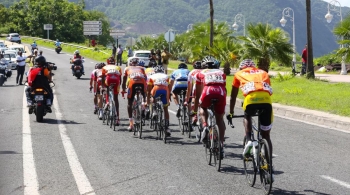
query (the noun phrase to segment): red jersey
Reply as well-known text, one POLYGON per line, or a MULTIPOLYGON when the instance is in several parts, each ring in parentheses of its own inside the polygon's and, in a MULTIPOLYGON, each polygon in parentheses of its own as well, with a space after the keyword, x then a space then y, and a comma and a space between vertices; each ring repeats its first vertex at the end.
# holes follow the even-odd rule
POLYGON ((224 72, 219 69, 204 69, 196 75, 196 84, 202 84, 205 86, 221 86, 226 87, 226 76, 224 72))

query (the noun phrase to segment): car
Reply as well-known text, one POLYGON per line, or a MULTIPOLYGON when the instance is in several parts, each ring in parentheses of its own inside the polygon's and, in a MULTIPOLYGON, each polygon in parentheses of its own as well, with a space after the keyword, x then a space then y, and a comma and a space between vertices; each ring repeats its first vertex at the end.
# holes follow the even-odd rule
POLYGON ((8 48, 9 50, 22 51, 22 53, 26 53, 25 49, 23 45, 12 45, 8 46, 8 48))
POLYGON ((0 53, 3 53, 9 49, 6 47, 0 47, 0 53))
POLYGON ((14 70, 16 69, 17 63, 16 58, 16 54, 12 52, 6 52, 2 55, 4 55, 4 57, 8 64, 8 67, 14 70))
POLYGON ((146 63, 144 64, 148 64, 149 62, 149 55, 152 53, 148 50, 137 50, 133 52, 133 56, 128 58, 127 63, 127 67, 129 64, 131 59, 135 58, 139 58, 137 59, 142 60, 146 63))
POLYGON ((0 41, 0 48, 6 48, 8 46, 6 45, 5 45, 4 41, 0 41))
POLYGON ((11 42, 15 42, 21 44, 21 39, 19 34, 17 33, 11 33, 9 34, 8 34, 6 39, 11 42))

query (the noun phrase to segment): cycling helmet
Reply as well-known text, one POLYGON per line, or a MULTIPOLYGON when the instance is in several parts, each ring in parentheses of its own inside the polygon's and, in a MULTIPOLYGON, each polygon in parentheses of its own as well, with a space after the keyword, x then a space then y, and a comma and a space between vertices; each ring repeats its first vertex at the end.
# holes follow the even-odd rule
POLYGON ((164 69, 162 65, 156 65, 158 66, 154 67, 154 72, 157 73, 164 73, 164 69))
POLYGON ((44 56, 39 56, 35 58, 35 64, 41 66, 45 65, 46 64, 46 60, 44 56))
POLYGON ((100 63, 97 65, 97 69, 102 69, 105 65, 105 63, 100 63))
POLYGON ((137 58, 132 58, 130 61, 129 65, 131 66, 135 66, 138 65, 139 59, 137 58))
POLYGON ((201 65, 202 69, 212 69, 216 68, 216 67, 218 63, 215 61, 217 61, 214 57, 210 56, 206 56, 206 57, 202 59, 202 63, 201 65))
POLYGON ((255 67, 255 63, 250 59, 245 59, 240 63, 239 68, 240 70, 250 67, 255 67))
POLYGON ((151 67, 156 67, 157 65, 156 61, 152 60, 153 61, 150 61, 148 66, 151 67))
POLYGON ((79 54, 80 54, 79 51, 80 50, 76 50, 74 53, 74 55, 79 54))
POLYGON ((178 69, 187 69, 187 64, 183 63, 181 63, 178 65, 178 69))
POLYGON ((98 69, 99 65, 99 63, 95 64, 95 69, 98 69))
POLYGON ((193 64, 193 68, 196 69, 201 69, 201 61, 195 61, 193 64))
POLYGON ((138 66, 143 66, 141 67, 145 66, 145 62, 142 60, 141 59, 138 63, 138 66))

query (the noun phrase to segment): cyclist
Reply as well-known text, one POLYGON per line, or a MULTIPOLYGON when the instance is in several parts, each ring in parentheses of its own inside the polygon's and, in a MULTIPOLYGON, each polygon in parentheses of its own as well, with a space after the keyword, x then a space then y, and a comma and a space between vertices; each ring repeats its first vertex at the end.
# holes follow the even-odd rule
POLYGON ((94 79, 95 73, 99 64, 98 63, 95 65, 95 69, 91 72, 90 83, 90 92, 91 92, 93 88, 94 96, 94 114, 96 114, 98 110, 97 101, 96 88, 94 88, 95 84, 95 80, 94 79))
MULTIPOLYGON (((74 62, 77 60, 82 60, 84 59, 80 54, 79 50, 76 50, 74 53, 73 59, 71 59, 71 63, 72 63, 71 67, 73 75, 74 77, 74 68, 73 70, 74 66, 74 62)), ((82 74, 85 75, 84 68, 84 66, 82 62, 81 61, 80 65, 82 68, 82 74)))
MULTIPOLYGON (((151 75, 155 74, 154 67, 158 66, 157 65, 156 61, 150 61, 148 65, 146 63, 145 66, 145 72, 147 76, 147 87, 150 84, 149 79, 151 75)), ((145 117, 146 120, 150 119, 149 118, 150 111, 149 108, 150 103, 148 102, 147 102, 145 117)), ((148 89, 147 91, 147 98, 148 96, 148 89)))
POLYGON ((165 127, 166 131, 166 136, 171 136, 171 131, 169 128, 169 114, 168 109, 170 97, 170 91, 172 86, 170 84, 168 75, 164 73, 164 69, 162 65, 157 65, 154 69, 155 73, 149 78, 148 91, 147 101, 149 104, 150 100, 150 97, 152 94, 153 100, 159 96, 162 95, 162 100, 164 108, 165 127))
POLYGON ((225 112, 226 98, 226 88, 225 90, 226 82, 226 76, 224 72, 219 69, 221 63, 211 56, 206 56, 202 61, 202 68, 205 68, 201 72, 196 75, 196 100, 199 104, 201 108, 200 115, 202 122, 203 129, 201 139, 202 142, 207 139, 207 135, 209 131, 207 121, 208 117, 208 113, 207 109, 211 104, 211 99, 219 99, 215 106, 215 112, 216 124, 218 125, 220 137, 221 145, 220 143, 221 151, 221 159, 224 155, 223 146, 225 131, 225 126, 223 118, 225 112))
POLYGON ((98 105, 99 112, 98 110, 99 119, 102 120, 103 116, 103 107, 102 109, 103 101, 103 96, 102 96, 104 88, 103 75, 102 69, 105 65, 105 63, 99 63, 97 67, 97 69, 94 74, 94 89, 96 89, 95 95, 96 93, 97 97, 97 101, 98 105))
POLYGON ((182 90, 187 91, 187 87, 188 85, 187 80, 188 82, 188 76, 190 71, 187 69, 187 65, 185 63, 181 63, 178 65, 178 69, 173 72, 170 78, 170 84, 173 86, 171 91, 172 93, 175 105, 178 107, 177 110, 176 117, 180 117, 180 107, 178 99, 178 96, 182 90))
POLYGON ((132 105, 134 97, 136 93, 136 87, 141 87, 141 91, 143 98, 144 104, 146 100, 145 96, 147 84, 146 85, 147 76, 146 76, 144 68, 139 66, 139 60, 138 58, 134 58, 130 60, 130 62, 129 66, 124 69, 123 83, 122 84, 123 91, 125 91, 126 87, 128 88, 127 95, 128 102, 128 106, 127 106, 130 125, 129 124, 128 130, 131 131, 133 130, 132 108, 132 105))
POLYGON ((106 61, 107 61, 107 64, 115 65, 115 58, 114 60, 113 56, 109 57, 106 61))
POLYGON ((244 121, 245 131, 247 142, 244 149, 243 155, 246 155, 251 147, 253 146, 250 134, 252 130, 252 125, 251 116, 255 114, 257 109, 262 109, 264 114, 260 117, 261 131, 262 138, 266 139, 269 145, 271 153, 272 155, 272 143, 270 137, 270 131, 272 127, 273 117, 272 104, 270 96, 272 95, 272 90, 268 73, 263 70, 256 68, 254 62, 249 59, 245 59, 240 63, 239 68, 241 70, 236 73, 233 80, 232 87, 230 105, 230 113, 231 114, 227 115, 228 120, 231 120, 234 113, 234 107, 236 102, 236 98, 240 87, 245 97, 243 105, 244 115, 244 121))
POLYGON ((106 110, 109 104, 109 86, 113 84, 115 85, 114 88, 113 95, 114 93, 114 99, 116 110, 117 116, 118 116, 115 120, 115 123, 118 127, 120 123, 119 117, 119 106, 118 95, 120 90, 121 78, 122 73, 120 67, 115 65, 107 65, 102 68, 102 72, 103 78, 105 81, 105 85, 107 86, 106 103, 106 108, 105 108, 106 110))
MULTIPOLYGON (((187 105, 187 103, 195 102, 194 99, 190 98, 190 96, 194 96, 195 98, 196 86, 196 76, 201 70, 202 72, 201 65, 201 61, 197 61, 193 63, 193 67, 194 69, 189 73, 188 80, 188 87, 186 97, 185 105, 187 105)), ((192 112, 191 111, 191 116, 193 116, 192 126, 196 124, 198 119, 197 118, 198 105, 199 104, 195 105, 192 112)), ((188 107, 188 109, 192 109, 190 104, 188 107)))

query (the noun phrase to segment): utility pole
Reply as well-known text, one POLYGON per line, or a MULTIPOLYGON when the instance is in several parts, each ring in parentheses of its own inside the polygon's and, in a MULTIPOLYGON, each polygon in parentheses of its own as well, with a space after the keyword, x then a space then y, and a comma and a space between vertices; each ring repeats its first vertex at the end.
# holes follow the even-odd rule
POLYGON ((210 48, 212 48, 213 44, 213 25, 214 11, 213 4, 213 0, 209 0, 210 6, 210 48))
POLYGON ((312 31, 311 12, 311 0, 306 0, 306 5, 307 23, 307 78, 311 78, 313 79, 315 78, 313 62, 313 54, 312 35, 312 31))

